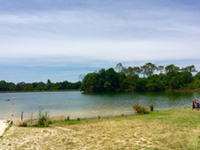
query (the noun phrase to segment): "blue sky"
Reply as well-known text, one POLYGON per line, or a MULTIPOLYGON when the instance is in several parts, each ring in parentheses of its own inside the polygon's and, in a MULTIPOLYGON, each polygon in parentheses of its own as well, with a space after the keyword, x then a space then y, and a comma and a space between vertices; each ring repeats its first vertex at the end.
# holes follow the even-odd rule
POLYGON ((0 0, 0 80, 17 83, 22 81, 27 82, 46 82, 48 78, 53 82, 58 82, 66 80, 73 82, 79 81, 79 74, 86 74, 104 68, 115 67, 117 63, 121 62, 124 66, 141 66, 148 62, 151 62, 157 65, 165 65, 174 64, 180 67, 195 65, 197 70, 200 70, 200 0, 169 0, 165 1, 161 0, 91 0, 17 0, 0 0))

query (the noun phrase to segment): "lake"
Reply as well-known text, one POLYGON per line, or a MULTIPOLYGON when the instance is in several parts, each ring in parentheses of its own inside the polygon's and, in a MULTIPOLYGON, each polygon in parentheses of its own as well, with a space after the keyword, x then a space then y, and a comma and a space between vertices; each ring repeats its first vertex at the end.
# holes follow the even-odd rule
POLYGON ((175 93, 166 93, 162 92, 148 93, 107 93, 87 94, 83 94, 79 91, 68 91, 64 92, 39 92, 5 93, 0 93, 0 119, 10 119, 12 113, 14 118, 20 118, 22 110, 24 113, 24 118, 30 119, 32 112, 34 118, 38 118, 38 112, 40 109, 44 111, 49 111, 50 117, 59 116, 69 116, 73 119, 80 118, 94 118, 99 116, 103 117, 107 117, 119 115, 129 115, 134 113, 132 106, 137 103, 143 104, 149 108, 150 104, 154 104, 154 110, 161 110, 178 108, 191 107, 192 109, 192 100, 200 98, 200 92, 191 92, 183 93, 185 92, 175 93), (14 97, 14 104, 12 104, 12 97, 14 97), (7 101, 8 98, 11 101, 7 101))

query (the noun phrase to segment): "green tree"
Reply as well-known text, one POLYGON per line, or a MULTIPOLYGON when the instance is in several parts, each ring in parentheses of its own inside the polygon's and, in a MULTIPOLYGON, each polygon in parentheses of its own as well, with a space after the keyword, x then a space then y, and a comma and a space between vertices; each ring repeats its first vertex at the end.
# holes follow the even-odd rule
POLYGON ((8 90, 7 85, 7 83, 3 80, 1 80, 0 83, 0 91, 7 91, 8 90))
POLYGON ((52 90, 52 84, 50 79, 48 79, 46 85, 46 89, 48 90, 52 90))
POLYGON ((158 66, 158 71, 160 71, 160 73, 163 73, 164 69, 164 66, 158 66))
POLYGON ((91 93, 92 92, 100 92, 98 89, 98 74, 94 72, 95 73, 90 73, 85 76, 83 80, 83 83, 81 87, 81 91, 82 89, 83 91, 91 93))
POLYGON ((139 78, 136 82, 136 92, 145 92, 146 90, 147 79, 145 78, 139 78))
POLYGON ((156 69, 157 71, 157 69, 156 65, 153 64, 149 62, 150 63, 147 63, 141 67, 142 72, 141 70, 141 72, 144 76, 145 77, 146 76, 147 77, 153 74, 156 69))
POLYGON ((19 82, 21 83, 17 83, 16 88, 17 91, 21 91, 25 89, 26 83, 24 82, 19 82))
POLYGON ((107 92, 115 92, 118 88, 119 90, 119 78, 118 73, 115 72, 113 68, 108 68, 110 69, 106 70, 105 76, 105 80, 104 87, 106 91, 107 92))
POLYGON ((182 68, 183 73, 184 72, 197 72, 197 71, 194 65, 190 65, 192 66, 188 66, 184 68, 182 68))
POLYGON ((120 90, 119 91, 123 92, 127 90, 128 86, 127 82, 126 81, 127 77, 125 73, 124 72, 120 72, 119 74, 119 78, 120 90))
POLYGON ((168 73, 174 71, 179 71, 181 69, 173 64, 171 64, 165 67, 165 72, 168 73))
POLYGON ((133 67, 133 71, 135 75, 136 74, 139 76, 142 71, 140 67, 133 67))
POLYGON ((122 72, 123 68, 122 64, 120 63, 118 63, 115 68, 119 73, 122 72))

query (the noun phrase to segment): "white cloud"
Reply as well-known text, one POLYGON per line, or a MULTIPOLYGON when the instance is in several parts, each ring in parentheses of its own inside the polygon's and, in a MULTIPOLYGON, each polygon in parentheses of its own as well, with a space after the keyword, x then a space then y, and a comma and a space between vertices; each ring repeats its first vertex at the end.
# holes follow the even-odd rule
POLYGON ((200 50, 199 52, 200 45, 198 45, 197 41, 178 40, 174 41, 165 41, 161 40, 156 41, 152 40, 134 40, 130 41, 106 40, 79 40, 75 41, 63 40, 58 40, 58 41, 42 39, 32 40, 28 40, 24 39, 23 42, 16 41, 16 43, 12 43, 12 45, 3 45, 2 48, 4 51, 0 57, 3 58, 13 58, 11 59, 20 58, 49 58, 54 62, 59 60, 54 60, 54 58, 58 58, 61 63, 63 57, 72 58, 82 58, 83 60, 88 59, 92 60, 111 61, 135 61, 148 60, 185 59, 200 59, 200 50))
MULTIPOLYGON (((121 4, 116 2, 116 5, 100 6, 98 2, 94 8, 76 8, 69 10, 50 9, 41 11, 37 10, 28 12, 22 11, 14 13, 4 12, 0 13, 0 62, 4 64, 13 64, 37 66, 42 65, 52 66, 73 63, 86 64, 86 67, 91 61, 93 66, 109 62, 155 61, 170 60, 200 59, 200 43, 199 45, 200 33, 199 20, 200 16, 198 11, 193 11, 172 7, 165 7, 153 6, 152 2, 148 2, 148 6, 143 6, 146 2, 138 2, 142 4, 138 7, 136 2, 130 5, 121 4)), ((107 4, 110 2, 103 2, 107 4)))
POLYGON ((0 24, 40 24, 49 23, 53 23, 57 24, 61 22, 73 22, 80 21, 81 18, 78 16, 81 16, 81 12, 75 11, 59 11, 51 12, 53 11, 37 12, 37 11, 33 13, 26 13, 8 14, 10 13, 2 14, 0 16, 0 24))

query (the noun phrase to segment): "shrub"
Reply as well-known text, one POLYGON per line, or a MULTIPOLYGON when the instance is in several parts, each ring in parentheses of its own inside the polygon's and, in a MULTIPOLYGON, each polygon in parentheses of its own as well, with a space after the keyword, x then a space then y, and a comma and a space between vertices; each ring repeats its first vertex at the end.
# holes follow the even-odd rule
POLYGON ((49 119, 48 113, 46 110, 44 115, 43 116, 42 110, 39 110, 39 115, 38 113, 39 117, 38 121, 37 126, 46 127, 50 126, 48 125, 51 124, 51 120, 50 122, 49 119))
POLYGON ((65 121, 70 121, 70 116, 67 116, 67 120, 66 118, 65 121))
POLYGON ((27 127, 28 122, 26 121, 20 121, 19 126, 22 127, 27 127))
POLYGON ((154 109, 154 105, 152 103, 150 106, 150 111, 153 111, 154 109))
POLYGON ((149 113, 148 110, 148 108, 147 107, 142 105, 138 103, 132 106, 134 110, 138 113, 143 114, 141 113, 145 114, 149 113))

